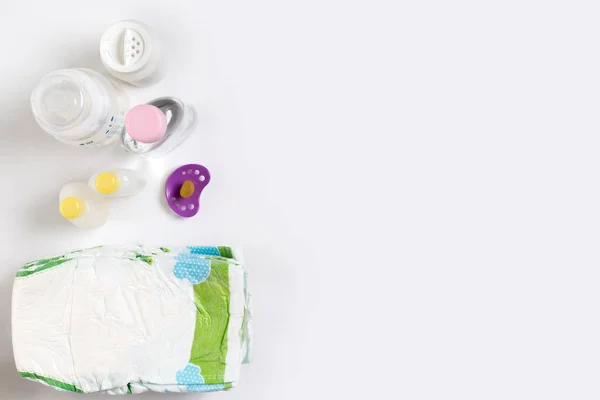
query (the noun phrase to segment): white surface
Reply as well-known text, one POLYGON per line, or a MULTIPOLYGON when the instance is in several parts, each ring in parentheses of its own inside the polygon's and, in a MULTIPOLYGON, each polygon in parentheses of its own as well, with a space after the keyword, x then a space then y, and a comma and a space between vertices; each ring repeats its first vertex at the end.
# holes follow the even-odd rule
MULTIPOLYGON (((105 1, 101 2, 4 0, 0 16, 3 51, 11 60, 0 64, 3 82, 1 95, 0 180, 5 187, 1 202, 3 266, 2 281, 2 398, 47 400, 75 398, 16 378, 9 339, 9 292, 15 270, 27 260, 78 247, 123 241, 239 244, 244 248, 254 300, 255 362, 242 370, 241 384, 230 393, 178 397, 277 400, 318 398, 445 399, 596 399, 600 352, 598 240, 600 223, 599 156, 600 31, 598 2, 588 1, 334 1, 105 1), (115 220, 96 232, 84 233, 62 220, 56 211, 55 195, 62 184, 104 167, 128 166, 129 157, 116 151, 82 152, 59 143, 36 128, 27 106, 29 91, 43 74, 58 68, 81 66, 99 68, 98 38, 111 22, 132 17, 147 21, 171 46, 170 72, 157 86, 131 90, 139 101, 172 94, 196 106, 202 119, 199 134, 184 148, 151 165, 158 176, 184 162, 201 162, 211 170, 213 180, 203 194, 201 213, 192 220, 178 220, 160 207, 160 181, 150 183, 145 196, 123 200, 120 211, 133 210, 128 220, 115 220)), ((153 393, 144 399, 164 398, 153 393)))

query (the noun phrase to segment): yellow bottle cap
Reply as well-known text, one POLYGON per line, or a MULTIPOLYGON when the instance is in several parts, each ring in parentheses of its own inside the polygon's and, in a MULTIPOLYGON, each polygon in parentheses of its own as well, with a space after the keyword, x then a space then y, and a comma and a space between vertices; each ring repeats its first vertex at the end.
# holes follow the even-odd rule
POLYGON ((96 178, 95 182, 95 186, 98 192, 102 194, 109 194, 113 193, 119 189, 119 179, 117 175, 111 172, 101 172, 96 178))
POLYGON ((195 190, 195 186, 193 182, 189 180, 186 180, 183 184, 180 190, 180 196, 183 198, 187 198, 191 197, 195 190))
POLYGON ((78 197, 67 197, 60 202, 60 214, 64 217, 68 219, 73 219, 77 218, 81 216, 85 213, 86 209, 86 205, 85 200, 78 197))

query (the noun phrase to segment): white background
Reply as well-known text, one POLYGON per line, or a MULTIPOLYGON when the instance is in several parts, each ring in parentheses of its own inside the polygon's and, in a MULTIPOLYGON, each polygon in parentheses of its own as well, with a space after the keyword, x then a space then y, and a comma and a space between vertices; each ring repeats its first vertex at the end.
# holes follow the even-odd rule
MULTIPOLYGON (((0 183, 1 269, 0 399, 70 399, 75 397, 17 378, 10 342, 10 294, 14 272, 26 261, 82 247, 123 242, 240 245, 245 251, 255 303, 255 362, 243 370, 240 385, 229 393, 180 395, 176 398, 295 400, 315 398, 450 399, 598 399, 600 375, 599 273, 600 205, 600 138, 600 9, 595 1, 354 1, 350 0, 254 1, 1 0, 0 183), (65 67, 101 68, 97 48, 102 31, 113 22, 134 16, 154 26, 169 47, 170 74, 159 84, 145 89, 128 88, 132 101, 143 102, 162 95, 175 95, 198 108, 201 120, 196 137, 163 160, 152 162, 153 180, 144 194, 115 204, 114 217, 104 228, 89 232, 72 227, 57 214, 57 193, 63 183, 85 179, 99 169, 140 163, 117 148, 88 152, 60 144, 37 128, 29 112, 28 94, 43 74, 65 67), (196 161, 210 168, 213 179, 203 195, 200 214, 190 220, 175 219, 160 203, 162 181, 175 166, 196 161)), ((147 394, 144 399, 164 398, 159 394, 147 394)))

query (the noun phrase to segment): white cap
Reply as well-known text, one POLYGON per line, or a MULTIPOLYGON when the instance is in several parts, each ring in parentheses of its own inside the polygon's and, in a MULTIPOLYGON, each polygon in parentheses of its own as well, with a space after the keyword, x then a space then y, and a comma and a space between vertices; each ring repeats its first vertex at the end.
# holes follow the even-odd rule
POLYGON ((117 23, 108 28, 102 36, 100 44, 100 53, 103 64, 110 73, 117 78, 137 86, 145 86, 159 81, 164 75, 164 71, 162 51, 159 41, 151 28, 143 22, 132 20, 125 20, 117 23))

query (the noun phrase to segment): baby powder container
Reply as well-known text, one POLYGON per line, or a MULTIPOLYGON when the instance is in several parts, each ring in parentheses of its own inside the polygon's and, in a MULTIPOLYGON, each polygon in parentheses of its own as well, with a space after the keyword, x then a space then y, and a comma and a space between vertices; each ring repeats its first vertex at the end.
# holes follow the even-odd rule
POLYGON ((130 110, 125 119, 125 129, 122 135, 122 145, 128 151, 142 156, 157 157, 163 156, 183 143, 194 130, 197 124, 196 112, 194 108, 173 97, 162 97, 143 105, 139 105, 130 110))
POLYGON ((69 183, 62 188, 59 194, 59 211, 62 216, 78 227, 91 229, 100 227, 105 224, 108 218, 109 210, 108 199, 102 197, 90 189, 86 183, 69 183))
POLYGON ((73 69, 58 70, 45 76, 33 91, 31 97, 31 106, 33 114, 40 127, 63 143, 79 146, 95 147, 107 145, 117 141, 123 129, 125 115, 128 108, 127 98, 119 85, 99 73, 86 69, 79 68, 73 69))
POLYGON ((165 73, 165 64, 161 46, 159 40, 151 27, 140 21, 126 20, 117 23, 108 28, 102 36, 100 44, 100 54, 102 62, 110 74, 119 79, 136 86, 146 86, 157 82, 162 79, 165 73))

